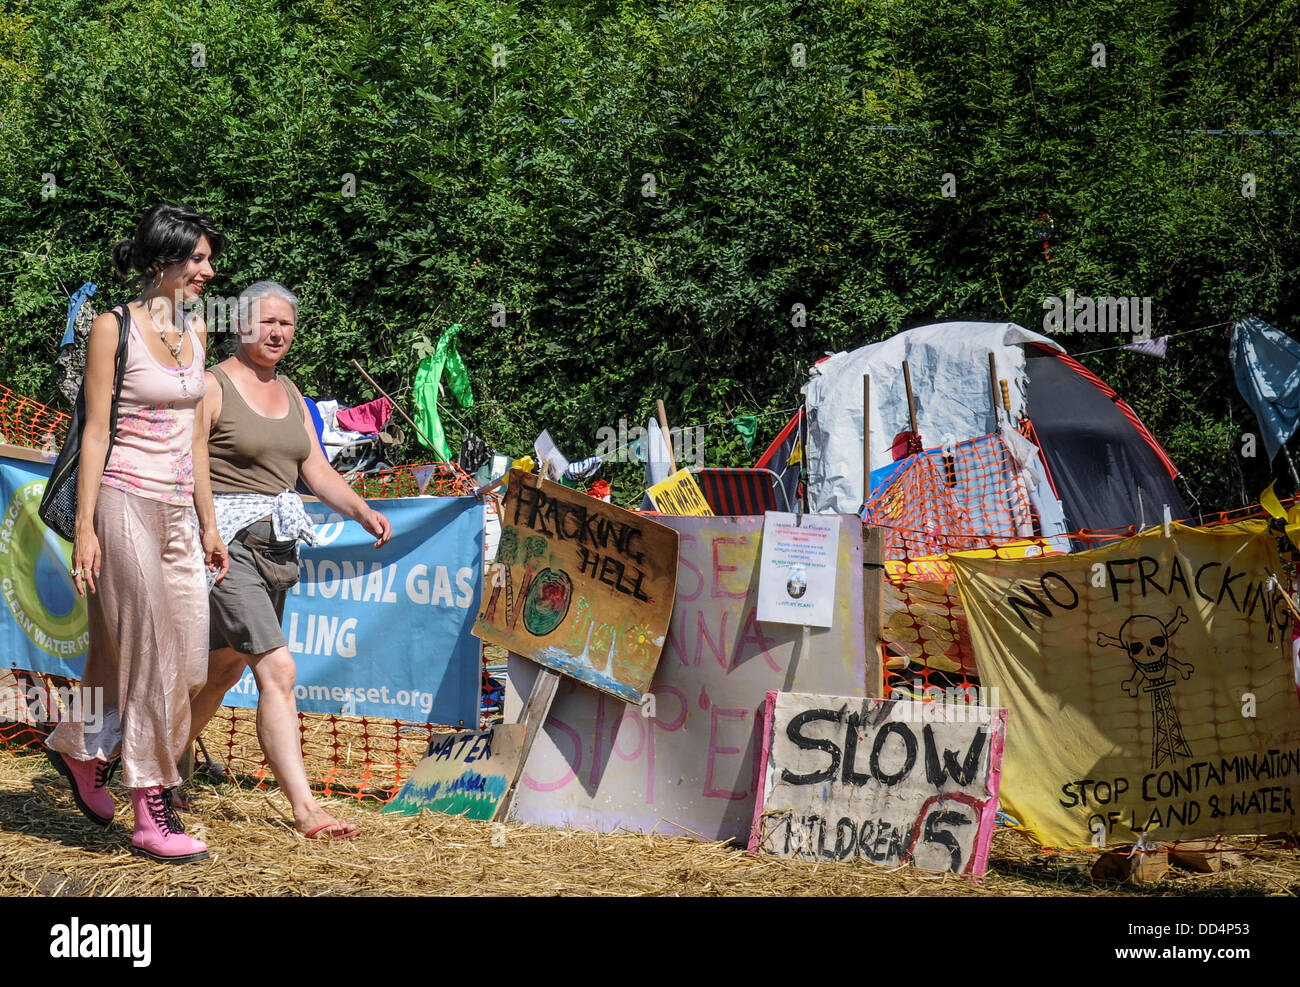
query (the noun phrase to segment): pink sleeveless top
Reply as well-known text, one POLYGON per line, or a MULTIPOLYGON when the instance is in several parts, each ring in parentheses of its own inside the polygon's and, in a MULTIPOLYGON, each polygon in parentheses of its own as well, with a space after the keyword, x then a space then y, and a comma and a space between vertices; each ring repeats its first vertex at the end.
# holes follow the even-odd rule
POLYGON ((133 495, 177 505, 191 504, 193 494, 192 450, 195 408, 204 391, 204 350, 197 336, 193 338, 194 359, 183 368, 162 365, 149 351, 132 314, 125 372, 113 448, 101 483, 133 495))

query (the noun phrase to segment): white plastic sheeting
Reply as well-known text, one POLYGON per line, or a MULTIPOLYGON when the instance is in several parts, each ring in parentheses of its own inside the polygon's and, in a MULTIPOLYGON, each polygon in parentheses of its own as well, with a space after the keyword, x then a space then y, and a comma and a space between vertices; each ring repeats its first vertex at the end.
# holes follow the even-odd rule
POLYGON ((998 378, 1009 382, 1012 421, 1024 410, 1025 342, 1037 342, 1064 351, 1055 341, 1013 323, 951 322, 913 328, 879 343, 836 354, 815 367, 805 390, 808 413, 809 507, 815 513, 857 513, 863 501, 862 376, 870 375, 870 452, 872 469, 890 464, 893 436, 910 427, 902 362, 909 362, 919 433, 926 448, 954 443, 998 431, 990 394, 988 354, 994 353, 998 378))

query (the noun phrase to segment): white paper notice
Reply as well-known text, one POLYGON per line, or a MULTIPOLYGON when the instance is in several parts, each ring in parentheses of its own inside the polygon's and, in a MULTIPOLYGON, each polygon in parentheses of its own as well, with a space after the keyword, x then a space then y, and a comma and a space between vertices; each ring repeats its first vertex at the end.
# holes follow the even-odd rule
POLYGON ((803 515, 801 526, 793 513, 765 512, 759 578, 757 616, 760 621, 821 627, 831 627, 833 618, 840 524, 838 515, 803 515))

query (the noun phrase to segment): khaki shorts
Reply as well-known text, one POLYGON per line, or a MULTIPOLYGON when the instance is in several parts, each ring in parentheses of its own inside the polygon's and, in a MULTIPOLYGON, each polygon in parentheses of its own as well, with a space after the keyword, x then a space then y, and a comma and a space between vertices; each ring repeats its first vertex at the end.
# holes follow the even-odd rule
POLYGON ((214 650, 227 647, 248 655, 259 655, 288 645, 281 626, 286 593, 298 581, 298 550, 296 541, 278 541, 274 539, 270 521, 257 521, 243 528, 228 547, 230 564, 228 572, 222 581, 214 586, 209 595, 210 625, 210 648, 214 650))

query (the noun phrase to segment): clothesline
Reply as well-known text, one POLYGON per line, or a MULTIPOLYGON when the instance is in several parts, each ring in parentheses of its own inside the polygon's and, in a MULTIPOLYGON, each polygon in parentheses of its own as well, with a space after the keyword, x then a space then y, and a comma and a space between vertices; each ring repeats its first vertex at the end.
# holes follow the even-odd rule
MULTIPOLYGON (((1175 338, 1192 333, 1199 332, 1231 325, 1236 320, 1229 320, 1222 322, 1180 331, 1151 337, 1152 341, 1161 337, 1175 338)), ((1134 341, 1113 346, 1083 351, 1077 354, 1071 354, 1077 356, 1082 356, 1122 349, 1132 345, 1134 341)))
MULTIPOLYGON (((796 413, 800 406, 789 409, 780 409, 751 416, 743 415, 737 415, 732 418, 678 426, 678 428, 700 428, 718 425, 729 424, 739 418, 752 417, 759 419, 781 416, 788 418, 796 413)), ((441 401, 439 407, 439 413, 447 417, 468 434, 471 430, 453 414, 441 401)), ((618 453, 635 445, 643 439, 638 439, 616 447, 607 458, 616 458, 618 453)))

